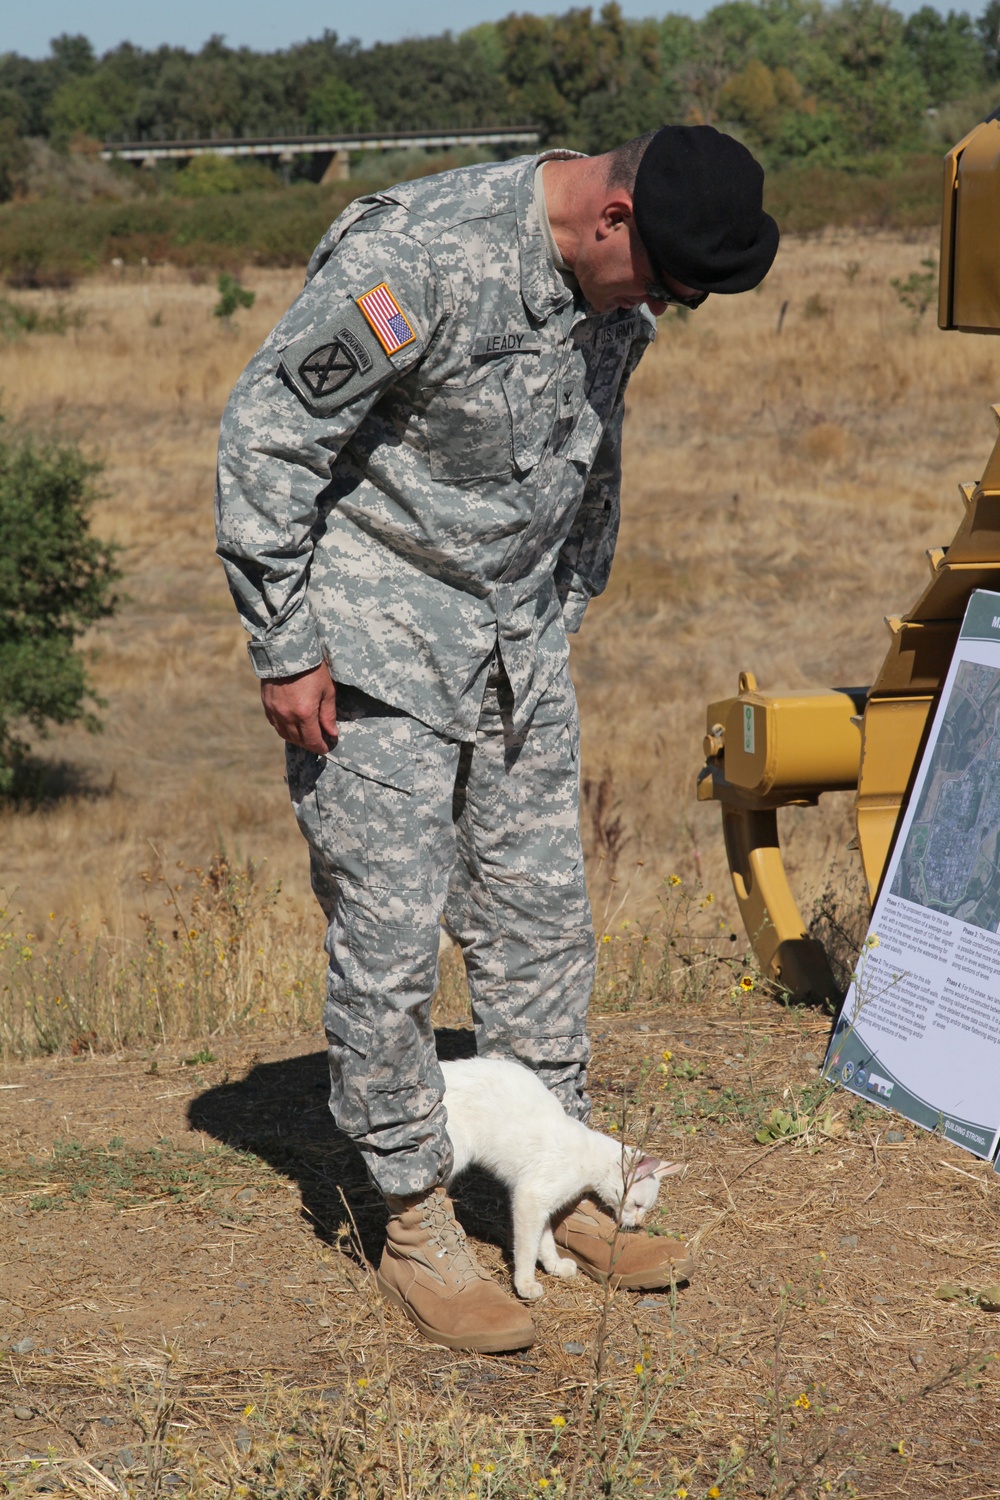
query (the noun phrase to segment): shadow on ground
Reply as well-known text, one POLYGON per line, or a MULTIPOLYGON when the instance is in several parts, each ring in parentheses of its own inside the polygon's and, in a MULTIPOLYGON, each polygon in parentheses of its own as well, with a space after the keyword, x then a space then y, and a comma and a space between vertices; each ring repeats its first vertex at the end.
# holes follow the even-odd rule
POLYGON ((113 796, 116 790, 114 773, 106 785, 97 785, 91 771, 64 760, 49 760, 29 754, 17 760, 12 769, 12 779, 4 800, 16 811, 30 812, 51 807, 70 800, 96 801, 113 796))
MULTIPOLYGON (((369 1181, 354 1143, 336 1128, 327 1105, 329 1082, 325 1050, 308 1055, 255 1064, 243 1078, 213 1087, 193 1100, 187 1109, 190 1126, 237 1150, 251 1153, 299 1186, 304 1214, 309 1218, 318 1237, 328 1243, 336 1242, 340 1228, 352 1218, 366 1259, 377 1265, 384 1241, 385 1205, 369 1181)), ((455 1196, 459 1217, 470 1235, 508 1247, 509 1210, 505 1190, 487 1174, 472 1170, 462 1175, 455 1196)), ((475 1055, 473 1031, 443 1027, 435 1033, 438 1054, 442 1061, 475 1055)))

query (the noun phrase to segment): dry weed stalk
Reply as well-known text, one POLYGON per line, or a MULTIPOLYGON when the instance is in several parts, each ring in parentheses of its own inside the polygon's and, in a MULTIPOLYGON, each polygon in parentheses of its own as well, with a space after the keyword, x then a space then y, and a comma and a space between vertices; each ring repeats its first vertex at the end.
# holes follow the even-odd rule
POLYGON ((278 911, 280 886, 265 886, 251 859, 235 867, 224 852, 215 855, 206 869, 177 862, 183 878, 165 875, 161 860, 141 875, 147 905, 138 913, 139 933, 105 925, 94 938, 86 936, 75 922, 57 925, 54 912, 42 932, 18 931, 18 916, 0 891, 0 988, 7 999, 0 1024, 0 1057, 22 1057, 37 1053, 104 1051, 248 1029, 261 1024, 300 1027, 318 1012, 318 977, 305 970, 301 925, 278 911), (158 912, 151 898, 163 892, 158 912))

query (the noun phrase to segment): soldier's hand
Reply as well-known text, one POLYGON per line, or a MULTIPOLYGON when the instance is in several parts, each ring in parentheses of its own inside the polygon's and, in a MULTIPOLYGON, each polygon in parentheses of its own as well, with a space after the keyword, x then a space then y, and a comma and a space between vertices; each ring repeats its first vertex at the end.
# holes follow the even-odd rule
POLYGON ((313 669, 289 677, 264 680, 261 684, 261 697, 266 717, 279 736, 288 742, 319 755, 325 754, 336 742, 337 734, 335 687, 325 663, 313 669))

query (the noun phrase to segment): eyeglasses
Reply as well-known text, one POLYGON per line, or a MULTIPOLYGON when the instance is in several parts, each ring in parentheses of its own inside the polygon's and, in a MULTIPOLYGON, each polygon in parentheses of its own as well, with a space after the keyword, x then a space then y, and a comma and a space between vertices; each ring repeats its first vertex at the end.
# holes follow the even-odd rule
POLYGON ((674 305, 680 306, 690 310, 694 310, 701 306, 707 298, 709 292, 697 292, 690 295, 678 295, 669 291, 659 283, 651 282, 646 285, 646 295, 649 299, 669 306, 674 305))

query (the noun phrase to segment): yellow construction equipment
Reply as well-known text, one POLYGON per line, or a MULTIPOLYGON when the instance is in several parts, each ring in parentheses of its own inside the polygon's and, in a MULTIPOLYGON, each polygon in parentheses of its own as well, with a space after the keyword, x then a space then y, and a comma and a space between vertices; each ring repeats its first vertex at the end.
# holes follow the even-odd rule
MULTIPOLYGON (((855 789, 857 840, 870 896, 874 901, 970 595, 976 588, 1000 592, 1000 435, 979 482, 960 485, 965 512, 950 546, 927 551, 931 580, 906 616, 886 618, 890 647, 874 683, 866 688, 820 689, 776 695, 761 691, 751 671, 741 672, 736 696, 707 705, 706 765, 698 776, 697 798, 720 802, 730 871, 743 922, 764 973, 797 999, 837 1001, 841 995, 822 944, 809 937, 785 874, 778 838, 777 808, 815 805, 823 792, 855 789)), ((941 329, 1000 334, 1000 109, 960 141, 945 158, 938 323, 941 329)), ((1000 427, 1000 405, 992 408, 1000 427)))

